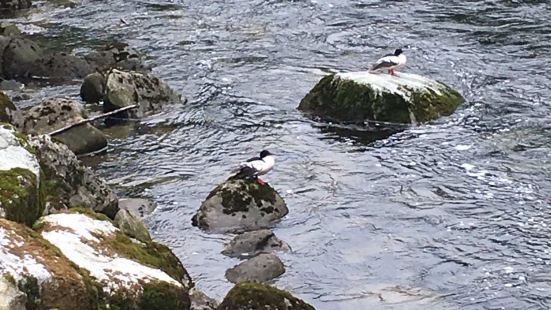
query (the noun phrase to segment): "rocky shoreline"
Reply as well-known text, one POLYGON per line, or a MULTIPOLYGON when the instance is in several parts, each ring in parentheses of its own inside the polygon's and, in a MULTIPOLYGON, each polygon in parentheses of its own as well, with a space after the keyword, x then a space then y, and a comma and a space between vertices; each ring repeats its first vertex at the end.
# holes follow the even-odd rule
MULTIPOLYGON (((137 119, 162 109, 165 104, 184 104, 187 100, 175 92, 164 82, 151 74, 138 54, 123 45, 109 46, 83 57, 77 57, 65 52, 51 52, 24 35, 15 26, 3 24, 0 33, 0 65, 1 87, 10 91, 19 89, 27 83, 71 83, 81 79, 80 96, 83 102, 63 97, 49 98, 29 108, 19 109, 4 92, 0 92, 0 309, 201 309, 255 309, 265 306, 275 309, 314 309, 290 294, 263 283, 283 274, 285 267, 272 251, 289 249, 287 245, 266 228, 236 236, 222 254, 247 260, 227 271, 226 277, 236 285, 220 304, 195 288, 193 281, 180 261, 169 248, 154 241, 143 221, 155 208, 150 202, 138 199, 120 198, 109 185, 81 162, 77 156, 102 151, 110 142, 99 126, 105 119, 70 127, 98 114, 98 109, 90 110, 90 106, 99 105, 103 112, 136 106, 107 120, 117 122, 126 119, 137 119)), ((201 228, 216 227, 211 221, 227 221, 226 231, 246 231, 268 227, 288 212, 282 198, 269 185, 247 184, 247 180, 229 179, 238 185, 231 190, 210 195, 204 203, 215 209, 219 207, 222 213, 198 216, 201 228), (243 196, 248 196, 249 206, 229 206, 243 196), (243 221, 248 216, 249 222, 233 222, 226 216, 236 218, 235 211, 243 221)))

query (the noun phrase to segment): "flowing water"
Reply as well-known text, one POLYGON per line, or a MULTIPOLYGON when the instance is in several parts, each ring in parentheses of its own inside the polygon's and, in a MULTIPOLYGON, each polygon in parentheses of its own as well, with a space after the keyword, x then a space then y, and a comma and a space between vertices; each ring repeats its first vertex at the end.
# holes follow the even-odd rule
MULTIPOLYGON (((207 194, 228 175, 235 164, 266 148, 278 155, 275 169, 265 178, 282 194, 291 211, 273 230, 291 245, 293 251, 280 254, 288 271, 274 282, 321 309, 455 309, 546 309, 551 307, 551 200, 551 4, 544 0, 441 0, 356 0, 274 0, 86 1, 81 5, 66 9, 43 4, 45 10, 17 20, 29 29, 41 31, 80 51, 109 40, 121 40, 146 53, 155 73, 190 99, 187 104, 168 106, 164 112, 140 120, 130 132, 111 129, 109 152, 95 159, 95 168, 115 185, 122 195, 152 198, 159 206, 148 223, 155 238, 169 245, 183 262, 200 289, 220 299, 232 285, 224 279, 224 271, 239 261, 219 254, 231 235, 207 234, 191 226, 191 217, 207 194), (325 123, 311 119, 295 109, 301 99, 326 72, 364 70, 375 58, 398 47, 407 47, 408 71, 441 80, 460 91, 468 100, 451 116, 374 141, 370 130, 325 123)), ((42 89, 37 95, 78 94, 78 85, 42 89)))

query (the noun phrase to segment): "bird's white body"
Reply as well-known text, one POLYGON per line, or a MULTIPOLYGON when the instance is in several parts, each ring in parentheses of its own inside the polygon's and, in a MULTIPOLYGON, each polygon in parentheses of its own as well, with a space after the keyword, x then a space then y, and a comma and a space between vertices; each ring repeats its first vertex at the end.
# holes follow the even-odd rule
POLYGON ((242 168, 247 167, 251 168, 255 170, 257 176, 263 175, 269 172, 273 167, 275 163, 275 158, 273 155, 269 155, 262 158, 258 158, 253 160, 241 163, 240 166, 242 168))
POLYGON ((395 70, 396 70, 406 65, 407 59, 407 58, 403 53, 397 56, 393 55, 387 55, 379 59, 374 65, 372 71, 395 70))

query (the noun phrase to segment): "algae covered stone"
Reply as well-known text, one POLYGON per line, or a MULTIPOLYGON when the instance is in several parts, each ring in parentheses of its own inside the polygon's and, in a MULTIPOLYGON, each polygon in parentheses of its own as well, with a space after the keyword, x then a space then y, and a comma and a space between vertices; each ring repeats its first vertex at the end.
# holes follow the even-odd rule
POLYGON ((218 310, 256 310, 260 309, 271 310, 315 310, 315 308, 287 292, 265 284, 247 282, 243 282, 234 286, 227 294, 223 301, 218 308, 218 310))
POLYGON ((190 304, 188 291, 193 285, 188 274, 180 262, 168 248, 154 242, 142 242, 130 238, 124 234, 105 216, 89 211, 85 214, 79 213, 62 213, 45 216, 38 222, 37 226, 43 237, 57 247, 72 262, 80 268, 87 271, 101 290, 107 308, 140 309, 189 309, 190 304))
POLYGON ((464 100, 460 94, 443 83, 414 74, 400 72, 398 76, 394 76, 386 74, 376 74, 368 72, 350 72, 333 74, 324 77, 318 83, 300 102, 298 109, 305 112, 321 117, 343 121, 379 121, 397 123, 413 123, 430 121, 442 116, 449 116, 464 100))
POLYGON ((32 152, 32 148, 28 144, 25 138, 12 127, 6 124, 0 124, 0 218, 6 218, 21 223, 32 225, 37 218, 41 215, 44 208, 41 198, 40 167, 36 157, 32 152))
POLYGON ((268 227, 275 221, 285 216, 288 212, 288 208, 280 195, 268 184, 260 185, 255 180, 241 177, 237 175, 231 177, 213 190, 202 204, 192 220, 192 224, 201 228, 213 231, 241 231, 254 230, 268 227))
POLYGON ((35 232, 26 226, 0 218, 0 278, 4 278, 0 282, 0 309, 97 309, 97 290, 89 280, 86 274, 82 272, 77 268, 54 247, 35 232))

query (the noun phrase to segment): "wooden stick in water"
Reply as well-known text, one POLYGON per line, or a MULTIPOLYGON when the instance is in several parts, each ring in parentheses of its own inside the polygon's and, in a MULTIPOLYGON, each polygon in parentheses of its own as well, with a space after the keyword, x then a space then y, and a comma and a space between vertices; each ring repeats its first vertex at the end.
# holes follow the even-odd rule
POLYGON ((131 105, 115 110, 89 118, 81 120, 77 122, 50 132, 48 135, 52 136, 63 132, 74 127, 102 118, 128 110, 139 107, 137 106, 139 105, 131 105))

